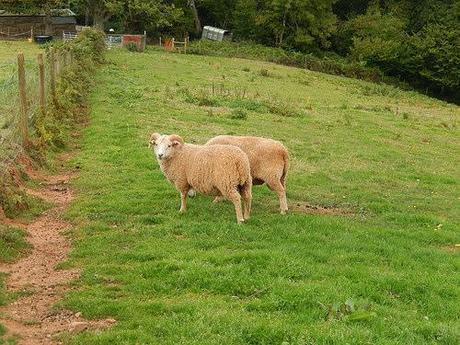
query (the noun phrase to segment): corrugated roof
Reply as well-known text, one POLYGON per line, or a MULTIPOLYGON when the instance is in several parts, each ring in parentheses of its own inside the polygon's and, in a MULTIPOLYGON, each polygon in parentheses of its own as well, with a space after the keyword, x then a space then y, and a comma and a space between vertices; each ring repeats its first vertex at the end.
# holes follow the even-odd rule
POLYGON ((202 29, 218 33, 225 34, 223 33, 228 32, 228 30, 226 30, 210 26, 204 26, 204 28, 202 29))
MULTIPOLYGON (((56 17, 75 17, 76 15, 72 10, 68 9, 53 9, 49 12, 51 12, 51 16, 56 17)), ((47 14, 43 13, 28 14, 22 13, 12 13, 8 12, 5 10, 0 10, 0 16, 44 16, 47 14)))

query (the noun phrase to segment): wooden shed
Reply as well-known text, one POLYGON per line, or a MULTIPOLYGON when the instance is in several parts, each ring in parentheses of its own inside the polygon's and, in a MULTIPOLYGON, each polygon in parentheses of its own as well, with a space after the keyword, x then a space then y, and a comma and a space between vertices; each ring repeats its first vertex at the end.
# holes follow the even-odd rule
POLYGON ((33 15, 8 13, 5 11, 0 10, 0 38, 9 38, 11 39, 25 37, 30 37, 31 31, 35 35, 52 35, 56 37, 62 37, 63 31, 76 31, 76 15, 69 9, 56 9, 51 11, 50 15, 41 14, 33 15))

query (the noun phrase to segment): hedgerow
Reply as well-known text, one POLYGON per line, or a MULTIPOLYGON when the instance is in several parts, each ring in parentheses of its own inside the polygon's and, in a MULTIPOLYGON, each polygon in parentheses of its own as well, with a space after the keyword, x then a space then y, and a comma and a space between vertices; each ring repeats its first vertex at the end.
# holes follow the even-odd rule
POLYGON ((5 168, 0 177, 0 215, 3 211, 6 216, 15 216, 19 210, 26 210, 30 205, 30 199, 18 188, 18 182, 25 174, 18 159, 28 156, 27 161, 31 157, 34 162, 43 163, 48 151, 65 146, 68 141, 70 131, 84 119, 87 112, 87 100, 88 94, 94 82, 92 77, 97 67, 104 62, 105 40, 103 32, 92 29, 88 29, 81 32, 75 40, 68 42, 60 42, 54 43, 46 48, 48 58, 52 48, 55 55, 66 55, 71 58, 71 62, 63 67, 56 82, 55 98, 49 91, 46 111, 42 112, 38 107, 34 109, 30 128, 31 134, 29 141, 25 147, 14 146, 16 150, 23 151, 10 156, 10 161, 4 164, 5 168))

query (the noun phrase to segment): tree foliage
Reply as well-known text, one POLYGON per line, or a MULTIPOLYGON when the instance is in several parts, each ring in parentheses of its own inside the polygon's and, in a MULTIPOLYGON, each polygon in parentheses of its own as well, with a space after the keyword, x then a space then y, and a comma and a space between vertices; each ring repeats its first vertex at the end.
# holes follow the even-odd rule
POLYGON ((103 29, 107 26, 113 26, 113 24, 121 30, 136 32, 143 32, 144 30, 152 32, 158 31, 173 26, 183 16, 183 12, 181 8, 177 8, 174 4, 161 0, 72 0, 71 4, 81 12, 85 12, 92 20, 93 25, 103 29))
POLYGON ((0 9, 5 10, 11 13, 34 14, 45 14, 54 8, 59 8, 62 6, 63 0, 11 0, 9 1, 0 2, 0 9))
POLYGON ((337 45, 337 49, 343 54, 347 54, 353 59, 379 68, 386 74, 398 77, 414 85, 432 93, 460 102, 460 3, 452 1, 434 1, 427 5, 425 9, 415 10, 415 1, 406 2, 389 2, 386 7, 374 2, 368 9, 366 13, 357 16, 343 23, 338 31, 337 36, 342 45, 337 45))

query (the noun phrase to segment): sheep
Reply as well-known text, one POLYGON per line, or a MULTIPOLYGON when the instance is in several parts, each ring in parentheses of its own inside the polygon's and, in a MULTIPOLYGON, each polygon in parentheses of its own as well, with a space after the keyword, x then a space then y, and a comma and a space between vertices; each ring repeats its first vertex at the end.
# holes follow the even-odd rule
POLYGON ((281 142, 266 138, 249 136, 233 136, 221 135, 211 139, 204 145, 232 145, 238 147, 244 151, 248 156, 254 185, 266 183, 271 190, 277 193, 279 200, 281 214, 285 214, 288 210, 286 195, 286 178, 288 171, 288 166, 289 156, 287 148, 281 142))
POLYGON ((181 198, 180 213, 186 212, 186 199, 188 191, 192 188, 197 191, 206 195, 221 196, 231 201, 234 204, 238 225, 250 218, 252 195, 252 181, 248 157, 242 150, 234 146, 222 145, 209 146, 188 144, 178 135, 162 135, 154 132, 149 139, 149 147, 152 147, 163 174, 167 179, 180 192, 181 198), (243 202, 243 213, 241 206, 241 198, 243 202))

